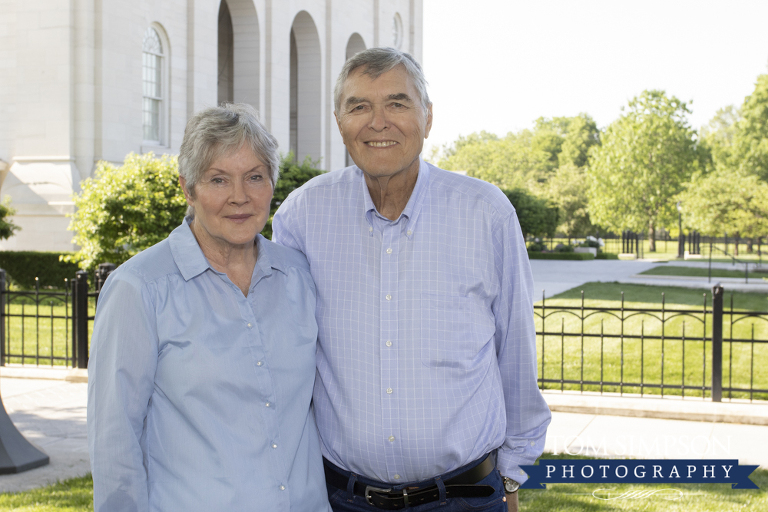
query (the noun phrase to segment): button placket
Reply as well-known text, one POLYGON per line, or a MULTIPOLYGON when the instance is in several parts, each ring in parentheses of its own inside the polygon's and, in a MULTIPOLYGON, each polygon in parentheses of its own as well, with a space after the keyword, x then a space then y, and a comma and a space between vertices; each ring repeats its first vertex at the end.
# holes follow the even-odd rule
POLYGON ((393 388, 397 385, 397 376, 399 371, 398 354, 396 345, 398 333, 399 282, 399 254, 398 249, 399 239, 402 235, 402 226, 398 223, 386 225, 382 231, 381 244, 379 249, 381 291, 382 295, 381 306, 380 339, 383 343, 379 345, 381 366, 382 412, 382 427, 387 436, 385 460, 388 474, 398 473, 403 470, 398 462, 400 449, 396 440, 400 426, 399 407, 393 388))

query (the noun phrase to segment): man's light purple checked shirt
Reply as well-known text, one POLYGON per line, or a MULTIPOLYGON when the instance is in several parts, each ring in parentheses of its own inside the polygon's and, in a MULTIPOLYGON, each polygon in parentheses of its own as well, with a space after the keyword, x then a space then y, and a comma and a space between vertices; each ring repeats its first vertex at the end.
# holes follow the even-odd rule
POLYGON ((498 470, 522 483, 528 478, 518 466, 533 463, 543 450, 550 412, 538 388, 531 271, 515 208, 498 188, 485 182, 446 171, 421 161, 418 179, 406 208, 395 222, 378 215, 360 169, 354 166, 317 177, 293 193, 283 203, 273 219, 273 240, 304 252, 317 287, 319 338, 314 404, 323 455, 337 466, 379 481, 397 483, 419 481, 456 469, 498 448, 498 470))

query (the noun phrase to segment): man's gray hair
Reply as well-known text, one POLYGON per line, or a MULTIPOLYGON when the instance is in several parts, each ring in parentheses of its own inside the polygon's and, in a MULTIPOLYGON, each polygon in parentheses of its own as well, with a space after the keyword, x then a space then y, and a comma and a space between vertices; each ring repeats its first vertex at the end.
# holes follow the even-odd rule
MULTIPOLYGON (((194 199, 194 188, 215 160, 230 155, 240 149, 244 143, 248 145, 256 157, 268 166, 273 191, 279 174, 278 142, 259 121, 257 112, 251 105, 242 103, 225 103, 218 107, 207 108, 194 115, 187 123, 179 156, 179 175, 185 179, 187 190, 194 199)), ((194 210, 190 206, 187 211, 187 215, 194 215, 194 210)))
POLYGON ((376 47, 359 52, 346 61, 335 84, 334 93, 334 111, 337 117, 340 115, 341 97, 344 85, 350 74, 359 67, 364 67, 363 74, 370 76, 373 80, 401 64, 413 82, 418 93, 420 101, 425 113, 431 104, 427 91, 427 82, 421 67, 415 59, 409 54, 390 47, 376 47))

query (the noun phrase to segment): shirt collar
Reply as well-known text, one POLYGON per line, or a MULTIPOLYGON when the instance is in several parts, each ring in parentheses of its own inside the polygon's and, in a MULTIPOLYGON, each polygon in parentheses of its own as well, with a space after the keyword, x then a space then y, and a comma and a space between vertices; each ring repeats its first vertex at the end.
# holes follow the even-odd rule
MULTIPOLYGON (((209 263, 193 234, 189 223, 192 217, 186 217, 180 226, 175 229, 169 237, 169 242, 173 259, 186 282, 209 269, 218 273, 209 263)), ((258 245, 258 254, 253 276, 261 275, 266 276, 271 275, 273 269, 286 273, 284 262, 274 254, 274 249, 271 245, 260 233, 255 241, 258 245)))
MULTIPOLYGON (((419 169, 416 183, 407 204, 400 217, 407 219, 407 228, 406 235, 409 239, 415 230, 419 214, 425 201, 427 194, 429 178, 429 165, 419 157, 419 169)), ((366 220, 371 228, 373 228, 373 217, 377 212, 366 183, 364 174, 361 170, 361 181, 363 190, 366 220)))

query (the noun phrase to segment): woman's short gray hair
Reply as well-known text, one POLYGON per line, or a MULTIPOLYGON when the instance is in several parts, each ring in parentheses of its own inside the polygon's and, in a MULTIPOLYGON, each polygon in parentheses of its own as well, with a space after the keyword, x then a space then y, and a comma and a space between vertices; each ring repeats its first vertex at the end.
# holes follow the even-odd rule
MULTIPOLYGON (((279 173, 278 141, 269 133, 259 120, 257 111, 251 105, 242 103, 225 103, 218 107, 207 108, 197 113, 187 122, 178 160, 179 164, 179 175, 185 179, 188 193, 194 198, 194 188, 205 172, 215 160, 233 153, 245 144, 249 146, 255 155, 269 167, 269 175, 274 189, 279 173)), ((191 207, 187 210, 187 215, 193 215, 191 207)))
POLYGON ((340 111, 341 97, 344 85, 350 74, 359 67, 364 67, 363 74, 370 76, 374 80, 400 64, 404 67, 407 74, 412 80, 419 95, 420 101, 425 113, 431 104, 427 91, 427 83, 421 67, 411 55, 390 47, 378 47, 365 50, 356 54, 346 61, 335 84, 334 93, 334 112, 338 118, 340 111))

